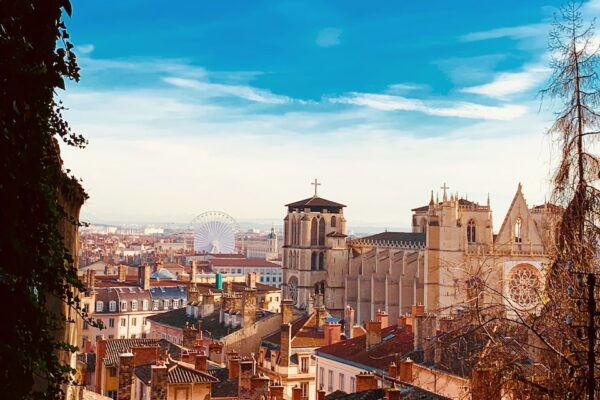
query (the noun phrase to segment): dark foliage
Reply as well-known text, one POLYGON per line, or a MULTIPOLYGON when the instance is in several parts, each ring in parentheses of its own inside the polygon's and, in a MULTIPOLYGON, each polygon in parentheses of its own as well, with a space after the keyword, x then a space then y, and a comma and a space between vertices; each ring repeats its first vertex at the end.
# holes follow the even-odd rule
POLYGON ((74 204, 77 210, 86 196, 78 182, 63 171, 58 142, 62 140, 69 145, 83 147, 86 140, 72 132, 61 114, 63 107, 56 99, 57 89, 64 89, 66 80, 79 80, 79 71, 62 16, 71 14, 70 0, 0 0, 0 292, 0 322, 0 398, 62 398, 65 385, 71 381, 71 368, 64 361, 75 348, 64 341, 64 332, 76 315, 88 317, 80 307, 77 293, 84 289, 76 274, 76 270, 63 236, 65 229, 79 223, 64 204, 74 204))

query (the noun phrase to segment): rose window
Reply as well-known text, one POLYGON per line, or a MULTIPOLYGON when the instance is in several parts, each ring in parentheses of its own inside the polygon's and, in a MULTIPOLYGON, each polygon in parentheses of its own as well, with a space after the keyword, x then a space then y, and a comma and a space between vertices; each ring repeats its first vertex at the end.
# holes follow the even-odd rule
POLYGON ((512 301, 522 308, 530 308, 536 305, 539 300, 540 276, 536 268, 529 265, 521 265, 514 267, 510 274, 508 283, 509 295, 512 301))

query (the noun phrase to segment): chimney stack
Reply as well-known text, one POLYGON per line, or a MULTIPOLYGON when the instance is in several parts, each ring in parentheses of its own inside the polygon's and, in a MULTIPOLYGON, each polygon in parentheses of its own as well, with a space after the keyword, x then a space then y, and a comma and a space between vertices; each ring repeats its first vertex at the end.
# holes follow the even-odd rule
MULTIPOLYGON (((424 355, 428 349, 432 346, 431 339, 436 336, 436 320, 435 316, 429 315, 417 315, 414 319, 413 324, 414 322, 414 350, 418 356, 420 354, 424 355)), ((416 360, 419 362, 423 360, 416 360)), ((433 359, 433 356, 429 357, 433 359)))
MULTIPOLYGON (((168 374, 166 365, 163 364, 159 365, 151 365, 151 391, 150 400, 167 400, 168 374)), ((129 400, 132 397, 128 397, 129 400)))
POLYGON ((378 310, 375 320, 380 322, 381 324, 381 329, 384 329, 388 327, 389 325, 389 317, 388 313, 384 311, 378 310))
POLYGON ((214 294, 209 290, 210 291, 202 296, 201 317, 203 318, 210 315, 214 312, 214 294))
POLYGON ((398 366, 393 362, 391 362, 388 367, 388 376, 390 376, 392 378, 397 379, 399 371, 398 370, 398 366))
POLYGON ((252 400, 252 395, 251 380, 254 374, 254 360, 251 358, 245 358, 239 361, 239 371, 238 398, 241 400, 252 400))
POLYGON ((119 355, 118 381, 118 385, 117 400, 130 400, 132 395, 133 367, 133 363, 134 355, 129 352, 127 353, 123 353, 119 355))
POLYGON ((326 393, 325 390, 319 389, 321 390, 317 390, 317 400, 325 400, 326 393))
POLYGON ((209 344, 209 359, 214 362, 220 364, 222 363, 222 354, 223 344, 218 342, 214 342, 209 344))
POLYGON ((246 285, 248 288, 255 289, 256 287, 257 277, 257 273, 255 272, 251 272, 253 273, 248 273, 246 277, 246 285))
POLYGON ((284 394, 284 388, 281 384, 277 383, 277 384, 271 386, 270 389, 271 400, 283 400, 284 394))
POLYGON ((191 263, 190 282, 196 282, 197 266, 197 265, 195 260, 192 260, 191 263))
POLYGON ((195 355, 195 370, 203 372, 208 372, 208 357, 204 352, 200 352, 195 355))
POLYGON ((281 301, 282 323, 283 324, 292 323, 293 321, 293 301, 289 299, 285 299, 281 301))
POLYGON ((347 305, 345 309, 344 316, 344 329, 346 338, 348 339, 352 338, 353 331, 353 327, 355 323, 355 312, 353 308, 349 305, 347 305))
POLYGON ((251 392, 251 399, 269 399, 269 385, 270 379, 263 374, 257 374, 252 377, 250 382, 251 392))
POLYGON ((396 388, 389 388, 385 389, 385 399, 388 400, 400 400, 401 396, 400 390, 396 388))
POLYGON ((127 266, 125 265, 119 265, 118 268, 118 279, 117 277, 118 282, 124 282, 126 281, 127 273, 127 266))
POLYGON ((280 366, 284 367, 288 367, 290 362, 291 344, 291 323, 286 323, 281 325, 280 356, 280 366))
POLYGON ((382 340, 381 333, 381 322, 377 321, 365 321, 367 331, 366 338, 367 343, 366 344, 367 350, 374 346, 380 344, 382 340))
POLYGON ((191 324, 187 324, 186 322, 186 326, 184 326, 182 330, 183 332, 183 344, 182 342, 183 347, 185 347, 189 349, 194 347, 198 338, 198 331, 195 327, 193 323, 191 324))
POLYGON ((377 389, 377 380, 376 376, 372 373, 368 372, 362 372, 356 376, 356 393, 362 392, 368 390, 377 389))
POLYGON ((227 354, 227 358, 228 378, 231 379, 238 378, 240 374, 239 372, 240 368, 240 359, 239 355, 235 352, 231 352, 227 354))
POLYGON ((406 359, 401 361, 400 363, 399 374, 399 378, 401 382, 412 384, 413 380, 413 363, 414 363, 410 358, 406 358, 406 359))
POLYGON ((338 323, 327 323, 324 328, 324 336, 326 345, 334 344, 340 342, 341 338, 341 325, 338 323))
POLYGON ((151 268, 148 264, 144 264, 138 268, 138 286, 139 286, 144 290, 149 290, 150 288, 150 282, 151 268))
POLYGON ((366 331, 362 326, 358 325, 354 325, 352 328, 352 333, 351 337, 353 338, 361 336, 366 334, 366 331))
POLYGON ((325 324, 326 326, 327 316, 327 312, 325 307, 323 306, 317 306, 316 308, 315 306, 316 320, 316 329, 319 331, 323 331, 325 324))
POLYGON ((243 293, 242 315, 243 319, 243 327, 251 326, 256 320, 256 289, 250 289, 246 288, 243 293))

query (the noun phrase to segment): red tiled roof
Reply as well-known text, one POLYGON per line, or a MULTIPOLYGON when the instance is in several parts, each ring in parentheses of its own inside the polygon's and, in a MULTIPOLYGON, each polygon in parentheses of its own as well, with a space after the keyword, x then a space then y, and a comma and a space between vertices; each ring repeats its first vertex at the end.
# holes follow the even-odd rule
MULTIPOLYGON (((316 313, 312 314, 301 318, 293 322, 291 328, 291 335, 292 339, 291 344, 291 348, 309 348, 311 347, 316 348, 325 345, 325 340, 323 331, 316 331, 316 313)), ((280 345, 280 337, 281 339, 280 331, 277 332, 265 338, 264 340, 273 344, 280 345)))
POLYGON ((325 356, 329 355, 341 360, 345 360, 365 366, 382 370, 386 370, 391 362, 396 360, 396 354, 401 355, 411 352, 413 349, 413 333, 408 331, 396 325, 382 329, 382 342, 367 350, 366 347, 366 335, 364 335, 334 344, 322 347, 316 350, 317 355, 325 356))
MULTIPOLYGON (((176 362, 172 362, 167 365, 168 381, 169 384, 179 384, 202 383, 215 383, 219 380, 206 372, 199 371, 182 365, 176 362)), ((144 364, 135 367, 134 372, 139 379, 146 384, 151 384, 151 372, 152 364, 144 364)))

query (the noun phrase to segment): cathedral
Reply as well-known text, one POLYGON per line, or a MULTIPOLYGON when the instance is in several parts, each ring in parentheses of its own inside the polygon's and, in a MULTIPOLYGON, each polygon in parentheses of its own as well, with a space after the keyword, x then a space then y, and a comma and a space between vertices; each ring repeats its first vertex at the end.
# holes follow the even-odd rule
POLYGON ((313 197, 286 205, 288 214, 284 220, 284 295, 292 299, 298 309, 309 307, 314 294, 322 294, 327 308, 333 315, 343 318, 346 310, 354 310, 355 324, 372 319, 379 310, 387 312, 391 321, 408 312, 413 304, 423 304, 427 310, 441 315, 454 313, 476 298, 488 304, 503 305, 508 310, 526 311, 534 308, 539 300, 545 265, 559 209, 551 204, 529 207, 526 203, 520 183, 498 232, 494 233, 492 214, 489 197, 484 205, 448 194, 445 185, 442 200, 430 198, 429 204, 412 210, 412 232, 387 232, 347 241, 346 224, 343 214, 344 205, 318 197, 316 189, 313 197), (473 290, 480 294, 474 297, 473 290))

